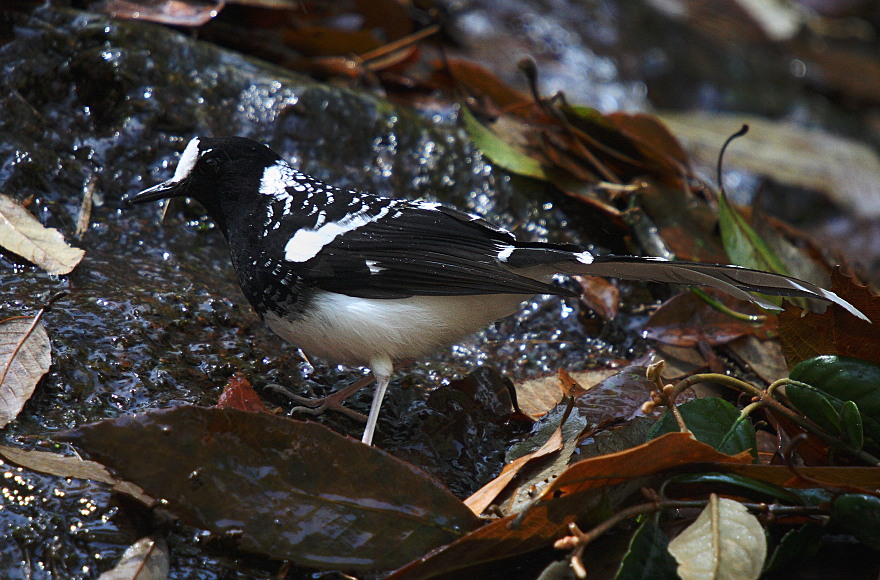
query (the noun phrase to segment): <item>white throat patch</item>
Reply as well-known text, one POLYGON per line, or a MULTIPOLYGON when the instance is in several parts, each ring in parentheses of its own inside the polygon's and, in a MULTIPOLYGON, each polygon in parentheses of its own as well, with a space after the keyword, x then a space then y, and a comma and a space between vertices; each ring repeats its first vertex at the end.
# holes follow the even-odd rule
POLYGON ((195 165, 199 154, 199 138, 197 137, 191 140, 181 155, 180 159, 176 168, 174 175, 170 181, 173 183, 178 183, 186 179, 195 165))

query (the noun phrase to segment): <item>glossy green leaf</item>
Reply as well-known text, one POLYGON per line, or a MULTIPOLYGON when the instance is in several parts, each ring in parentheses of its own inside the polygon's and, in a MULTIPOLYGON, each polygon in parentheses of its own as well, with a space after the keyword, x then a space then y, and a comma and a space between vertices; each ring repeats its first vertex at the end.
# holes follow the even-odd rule
POLYGON ((862 418, 858 407, 854 401, 845 401, 842 406, 839 415, 842 430, 848 442, 854 447, 858 449, 862 448, 864 444, 864 435, 862 418))
POLYGON ((844 494, 836 498, 832 505, 832 523, 854 536, 860 541, 873 548, 880 550, 880 498, 873 496, 858 494, 844 494))
POLYGON ((527 154, 513 144, 507 142, 490 129, 478 121, 466 106, 461 106, 461 116, 464 121, 466 130, 476 146, 494 163, 500 167, 514 173, 546 181, 547 177, 540 162, 527 154))
POLYGON ((816 402, 818 414, 816 417, 816 421, 825 427, 829 431, 836 434, 841 434, 842 430, 839 413, 826 397, 819 397, 816 402))
MULTIPOLYGON (((757 458, 755 429, 750 422, 740 420, 740 411, 727 401, 715 396, 686 402, 678 407, 689 429, 699 441, 710 445, 720 452, 730 455, 734 455, 743 451, 748 451, 757 458)), ((678 431, 678 426, 673 416, 667 411, 651 430, 648 435, 648 441, 668 432, 678 431)))
POLYGON ((705 487, 707 491, 740 495, 758 501, 769 502, 775 500, 789 504, 799 505, 803 503, 799 496, 782 487, 733 473, 697 473, 693 474, 680 474, 669 479, 666 484, 666 490, 677 490, 683 486, 705 487))
MULTIPOLYGON (((832 433, 842 433, 854 443, 858 443, 859 435, 855 420, 851 415, 845 424, 840 420, 846 401, 852 401, 859 412, 863 445, 870 451, 880 451, 880 365, 856 358, 833 355, 823 355, 799 362, 792 370, 789 379, 805 384, 790 384, 785 387, 786 395, 797 409, 832 433), (829 405, 835 412, 832 417, 828 410, 829 405)), ((853 413, 852 408, 845 413, 853 413)))
MULTIPOLYGON (((875 420, 880 420, 880 366, 872 362, 854 358, 832 355, 823 355, 797 363, 790 373, 790 379, 808 384, 842 401, 851 400, 856 402, 863 416, 871 417, 875 420)), ((796 385, 786 387, 787 394, 790 394, 798 389, 796 385)))
POLYGON ((668 553, 668 536, 661 530, 652 517, 646 517, 631 538, 628 550, 623 559, 616 575, 616 580, 641 580, 645 578, 646 572, 650 572, 650 578, 660 580, 677 578, 676 570, 677 566, 675 559, 668 553))

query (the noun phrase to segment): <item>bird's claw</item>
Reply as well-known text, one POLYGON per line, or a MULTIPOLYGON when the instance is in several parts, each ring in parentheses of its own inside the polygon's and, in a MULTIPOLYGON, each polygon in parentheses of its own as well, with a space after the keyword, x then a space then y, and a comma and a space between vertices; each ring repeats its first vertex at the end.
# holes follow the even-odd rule
POLYGON ((365 415, 344 406, 343 402, 351 395, 374 381, 373 377, 370 375, 344 388, 325 397, 313 398, 299 396, 294 394, 284 386, 273 384, 267 385, 267 388, 281 394, 299 405, 291 409, 291 413, 297 413, 318 416, 330 410, 338 412, 357 421, 366 423, 367 419, 365 415))

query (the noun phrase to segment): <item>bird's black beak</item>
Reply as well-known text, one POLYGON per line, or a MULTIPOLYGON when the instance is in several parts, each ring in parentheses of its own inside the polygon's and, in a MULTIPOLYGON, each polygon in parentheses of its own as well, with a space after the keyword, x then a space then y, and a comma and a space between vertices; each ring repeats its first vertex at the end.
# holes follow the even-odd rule
POLYGON ((183 195, 183 189, 184 181, 174 181, 174 179, 165 181, 131 196, 126 197, 123 201, 127 206, 155 201, 183 195))

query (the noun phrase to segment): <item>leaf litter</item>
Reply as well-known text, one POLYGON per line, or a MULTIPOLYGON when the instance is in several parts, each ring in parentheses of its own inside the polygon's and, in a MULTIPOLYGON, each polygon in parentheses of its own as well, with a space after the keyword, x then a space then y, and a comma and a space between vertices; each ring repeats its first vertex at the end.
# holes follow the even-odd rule
POLYGON ((77 266, 84 256, 84 251, 69 245, 65 242, 62 234, 55 229, 45 227, 19 203, 6 195, 0 193, 0 247, 21 257, 39 266, 52 275, 64 275, 69 273, 77 266))
MULTIPOLYGON (((356 443, 293 421, 277 427, 278 416, 227 409, 201 410, 183 407, 81 427, 66 436, 125 478, 144 484, 150 494, 167 499, 172 510, 184 520, 234 539, 242 548, 277 558, 290 557, 300 565, 353 570, 388 569, 413 559, 391 577, 422 578, 453 574, 551 546, 575 525, 595 525, 648 489, 648 500, 663 506, 664 481, 678 470, 694 470, 711 463, 713 469, 739 469, 760 481, 781 481, 780 485, 840 485, 849 481, 876 487, 876 467, 794 467, 798 447, 780 435, 776 457, 792 465, 752 465, 748 436, 731 448, 731 435, 749 423, 749 413, 760 413, 783 434, 802 427, 785 410, 753 400, 771 394, 766 385, 781 377, 779 365, 765 364, 757 382, 736 405, 696 413, 689 422, 690 433, 671 433, 626 450, 584 459, 594 429, 631 447, 630 433, 650 411, 635 402, 659 399, 669 385, 653 384, 643 367, 619 373, 607 400, 626 398, 619 408, 603 409, 602 389, 594 386, 576 398, 577 420, 560 421, 553 408, 565 394, 563 373, 517 391, 531 419, 546 422, 526 437, 531 450, 517 457, 492 491, 514 485, 522 501, 508 503, 503 517, 480 527, 466 506, 434 482, 375 449, 362 450, 356 443), (294 464, 318 484, 298 496, 336 512, 336 517, 356 519, 375 504, 387 518, 356 528, 372 540, 395 515, 426 530, 410 548, 394 554, 381 540, 369 547, 338 541, 349 530, 336 528, 337 537, 315 535, 305 548, 290 548, 280 537, 294 529, 308 536, 316 528, 314 515, 275 511, 296 522, 278 524, 255 503, 302 483, 298 477, 269 481, 290 467, 289 448, 315 447, 294 464), (158 453, 135 467, 131 447, 111 445, 117 434, 144 436, 158 453), (417 482, 392 499, 380 495, 399 472, 417 482), (216 447, 186 464, 178 455, 194 446, 193 440, 216 447), (338 493, 336 477, 347 481, 350 504, 327 497, 338 493), (364 477, 376 461, 385 467, 385 477, 364 477), (230 515, 225 508, 237 513, 236 527, 217 523, 230 515), (246 478, 253 472, 267 474, 257 483, 246 478), (729 457, 718 450, 743 452, 729 457), (711 439, 711 447, 692 438, 711 439), (236 476, 224 481, 221 470, 236 476), (239 495, 242 505, 229 505, 239 495), (615 416, 629 424, 614 424, 615 416)), ((405 17, 401 28, 366 27, 347 35, 324 26, 320 15, 298 15, 301 35, 295 48, 290 31, 280 37, 289 45, 276 51, 288 64, 346 79, 376 78, 387 86, 451 88, 464 94, 462 121, 477 146, 493 162, 513 172, 548 182, 602 216, 602 224, 634 247, 650 248, 652 255, 720 261, 753 252, 763 239, 788 264, 806 260, 824 270, 817 253, 781 253, 772 232, 713 192, 692 173, 690 156, 661 120, 650 115, 606 114, 565 102, 564 96, 540 97, 528 62, 523 67, 532 85, 531 95, 512 89, 482 67, 462 59, 446 58, 434 66, 429 80, 406 75, 419 50, 408 41, 419 27, 405 17), (723 244, 717 234, 717 205, 722 205, 722 221, 736 226, 745 244, 723 244), (371 30, 385 30, 387 37, 373 36, 371 30)), ((688 293, 654 309, 648 338, 659 348, 688 348, 716 369, 726 346, 742 340, 772 341, 777 327, 788 364, 817 354, 835 352, 876 359, 876 332, 836 309, 802 316, 800 307, 788 306, 775 327, 770 316, 764 327, 728 318, 688 293)), ((831 273, 833 288, 875 320, 880 319, 875 295, 840 273, 831 273)), ((608 322, 621 316, 615 287, 592 286, 587 302, 608 322)), ((241 381, 235 380, 223 405, 259 409, 241 381)), ((659 525, 650 544, 664 546, 676 527, 659 525)), ((827 463, 837 461, 826 444, 810 456, 827 463)), ((836 172, 828 190, 838 191, 848 176, 836 172)), ((590 386, 598 382, 571 373, 568 380, 590 386)), ((711 514, 713 498, 703 493, 699 499, 711 514)), ((499 498, 486 493, 479 500, 481 508, 499 498)), ((755 358, 740 349, 738 356, 747 363, 755 358)), ((713 150, 726 134, 707 144, 713 150)), ((206 37, 221 35, 206 26, 206 37)))

